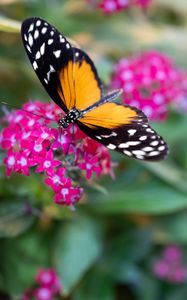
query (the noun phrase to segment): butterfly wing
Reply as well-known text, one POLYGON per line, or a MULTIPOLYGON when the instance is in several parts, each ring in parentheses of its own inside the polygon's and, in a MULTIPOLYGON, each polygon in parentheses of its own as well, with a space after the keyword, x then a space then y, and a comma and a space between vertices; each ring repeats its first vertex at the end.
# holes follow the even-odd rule
POLYGON ((46 90, 50 96, 53 100, 58 105, 66 112, 71 109, 74 104, 75 99, 73 77, 73 72, 74 58, 73 49, 71 45, 67 40, 65 36, 61 34, 52 26, 46 21, 39 18, 30 18, 25 20, 22 24, 21 32, 22 36, 23 43, 25 47, 27 54, 36 73, 39 79, 46 90), (61 86, 62 72, 63 74, 63 86, 61 86))
POLYGON ((134 158, 146 160, 158 160, 162 159, 167 155, 168 149, 167 145, 161 137, 150 127, 144 114, 140 111, 134 108, 113 103, 105 103, 90 110, 88 108, 103 98, 102 86, 95 67, 88 55, 81 50, 72 46, 66 38, 47 22, 39 18, 31 18, 24 21, 22 25, 22 38, 26 51, 34 69, 44 87, 52 99, 66 112, 75 107, 80 110, 87 109, 87 113, 76 123, 87 135, 106 146, 110 149, 118 151, 134 158))
POLYGON ((78 125, 86 134, 111 150, 115 150, 130 157, 142 160, 153 161, 164 159, 168 153, 168 147, 165 141, 151 127, 148 123, 148 121, 144 113, 133 107, 120 105, 115 103, 106 103, 89 112, 81 119, 78 121, 78 125))
POLYGON ((101 83, 94 65, 88 55, 79 49, 72 46, 63 34, 61 34, 57 29, 41 18, 29 18, 23 22, 21 31, 23 43, 25 47, 28 56, 35 71, 44 87, 52 99, 66 112, 75 107, 78 109, 82 109, 87 107, 99 100, 102 96, 102 92, 101 83))

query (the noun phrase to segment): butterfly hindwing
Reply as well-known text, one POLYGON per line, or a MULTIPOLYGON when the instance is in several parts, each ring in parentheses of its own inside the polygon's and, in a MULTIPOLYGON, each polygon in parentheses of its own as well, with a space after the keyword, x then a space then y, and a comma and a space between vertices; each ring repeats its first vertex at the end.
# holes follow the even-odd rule
POLYGON ((79 127, 89 136, 105 146, 110 149, 117 151, 126 155, 130 157, 142 160, 153 161, 164 159, 168 153, 168 147, 166 143, 152 128, 148 123, 148 121, 144 113, 135 108, 128 106, 123 106, 118 104, 112 103, 107 103, 100 107, 101 109, 98 122, 96 121, 95 116, 94 110, 89 113, 89 118, 86 116, 78 122, 79 127))

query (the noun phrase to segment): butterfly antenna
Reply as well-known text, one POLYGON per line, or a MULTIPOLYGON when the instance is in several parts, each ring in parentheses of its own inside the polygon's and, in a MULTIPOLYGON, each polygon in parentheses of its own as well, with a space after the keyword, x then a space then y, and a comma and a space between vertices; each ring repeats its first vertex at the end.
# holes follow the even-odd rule
POLYGON ((48 118, 35 113, 22 108, 19 108, 19 107, 12 104, 6 103, 8 102, 1 101, 0 103, 4 105, 18 109, 31 114, 41 118, 46 119, 52 121, 54 120, 49 118, 48 118))

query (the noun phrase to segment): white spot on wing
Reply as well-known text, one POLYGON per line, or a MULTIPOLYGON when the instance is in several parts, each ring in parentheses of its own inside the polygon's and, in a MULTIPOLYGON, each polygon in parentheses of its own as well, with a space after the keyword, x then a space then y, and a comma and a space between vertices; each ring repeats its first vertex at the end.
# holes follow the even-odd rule
POLYGON ((44 81, 47 85, 48 84, 48 80, 45 78, 44 77, 44 81))
POLYGON ((158 151, 153 151, 148 154, 150 156, 155 156, 161 153, 158 151))
POLYGON ((163 151, 165 148, 165 146, 162 146, 158 147, 158 149, 159 151, 163 151))
POLYGON ((101 136, 96 136, 97 139, 101 140, 102 139, 101 136))
POLYGON ((36 62, 35 60, 33 63, 33 67, 35 71, 38 67, 37 63, 36 62))
POLYGON ((33 44, 33 38, 31 34, 29 34, 28 41, 29 45, 32 46, 33 44))
POLYGON ((66 48, 69 49, 70 48, 70 44, 68 43, 66 43, 66 48))
POLYGON ((156 146, 160 143, 158 141, 154 141, 149 144, 152 146, 156 146))
POLYGON ((54 40, 53 39, 49 39, 48 41, 48 45, 51 45, 52 44, 54 40))
POLYGON ((122 143, 118 145, 118 148, 128 148, 130 146, 126 143, 122 143))
POLYGON ((147 146, 147 147, 142 148, 143 151, 149 152, 155 149, 152 147, 147 146))
POLYGON ((34 24, 32 23, 29 28, 28 31, 29 32, 33 31, 34 27, 34 24))
POLYGON ((25 41, 27 41, 27 37, 25 33, 24 36, 25 41))
POLYGON ((108 148, 112 150, 116 149, 116 145, 112 144, 107 145, 107 149, 108 148))
POLYGON ((145 155, 145 152, 141 150, 134 150, 131 152, 135 155, 145 155))
POLYGON ((36 25, 38 28, 41 24, 41 20, 37 20, 36 25))
POLYGON ((60 42, 63 43, 65 42, 65 38, 62 37, 62 35, 60 35, 60 42))
POLYGON ((48 73, 47 72, 47 77, 48 81, 50 78, 50 74, 53 72, 55 72, 55 70, 53 66, 51 65, 50 64, 50 69, 48 73))
POLYGON ((61 50, 55 50, 57 51, 53 51, 53 55, 54 54, 56 58, 59 58, 61 53, 61 50))
POLYGON ((41 55, 39 51, 37 51, 35 58, 38 59, 42 56, 41 55))
POLYGON ((54 35, 54 31, 51 31, 50 34, 52 37, 54 35))
POLYGON ((43 43, 40 48, 40 52, 42 56, 43 55, 45 51, 45 43, 43 43))
POLYGON ((151 128, 147 128, 146 131, 149 132, 154 133, 154 132, 151 128))
POLYGON ((147 138, 148 137, 144 135, 144 136, 139 137, 139 140, 142 141, 146 140, 147 138))
POLYGON ((128 156, 132 156, 132 153, 129 151, 125 150, 122 152, 128 156))
POLYGON ((37 39, 39 36, 39 31, 37 30, 35 30, 34 35, 34 39, 37 39))
POLYGON ((136 132, 138 130, 133 129, 129 129, 128 132, 130 136, 133 136, 136 132))
POLYGON ((42 34, 45 34, 47 30, 47 27, 43 27, 41 31, 42 34))
POLYGON ((27 50, 31 53, 31 50, 29 45, 27 44, 26 46, 27 50))
POLYGON ((140 144, 142 142, 136 141, 129 141, 126 143, 130 146, 134 146, 140 144))

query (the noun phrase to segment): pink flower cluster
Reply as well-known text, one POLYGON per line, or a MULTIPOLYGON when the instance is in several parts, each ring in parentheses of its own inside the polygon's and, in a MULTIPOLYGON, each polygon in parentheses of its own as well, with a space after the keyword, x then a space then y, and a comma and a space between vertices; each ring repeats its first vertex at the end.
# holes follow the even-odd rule
POLYGON ((179 246, 175 245, 171 245, 164 248, 161 258, 157 259, 154 263, 153 268, 154 273, 158 278, 166 281, 171 283, 175 283, 177 284, 185 282, 187 279, 187 266, 185 266, 183 261, 182 254, 182 250, 179 246))
POLYGON ((56 273, 53 269, 40 269, 35 279, 35 282, 37 286, 34 288, 27 288, 25 292, 21 299, 22 300, 33 300, 31 299, 38 300, 49 300, 56 299, 56 297, 60 292, 62 289, 59 279, 56 273))
MULTIPOLYGON (((186 87, 186 95, 185 99, 187 99, 187 73, 177 68, 169 57, 157 51, 149 51, 151 52, 146 52, 141 55, 126 59, 122 59, 117 63, 112 79, 111 86, 114 88, 123 88, 123 103, 136 107, 144 111, 148 118, 152 120, 163 120, 166 118, 169 104, 176 103, 177 99, 183 99, 184 92, 186 87)), ((187 108, 187 100, 186 103, 187 108)))
POLYGON ((111 14, 117 12, 127 9, 132 6, 139 6, 143 8, 145 8, 150 4, 151 0, 99 0, 101 1, 93 0, 87 0, 88 2, 92 4, 96 7, 100 9, 105 13, 107 14, 111 14))
POLYGON ((24 104, 22 109, 9 112, 5 112, 6 114, 3 120, 8 126, 3 129, 0 134, 0 144, 1 148, 7 151, 4 159, 4 163, 6 168, 6 175, 10 176, 12 172, 20 173, 29 176, 30 172, 30 168, 34 167, 35 173, 45 173, 46 177, 44 181, 46 185, 52 188, 55 194, 54 199, 55 203, 59 204, 74 205, 80 198, 83 192, 82 188, 73 182, 71 176, 78 172, 86 175, 86 179, 90 179, 94 173, 98 176, 102 174, 112 174, 112 167, 109 152, 105 147, 87 137, 74 125, 68 127, 67 130, 60 131, 60 128, 52 128, 52 122, 58 122, 62 114, 62 110, 55 104, 48 104, 37 101, 24 104))

